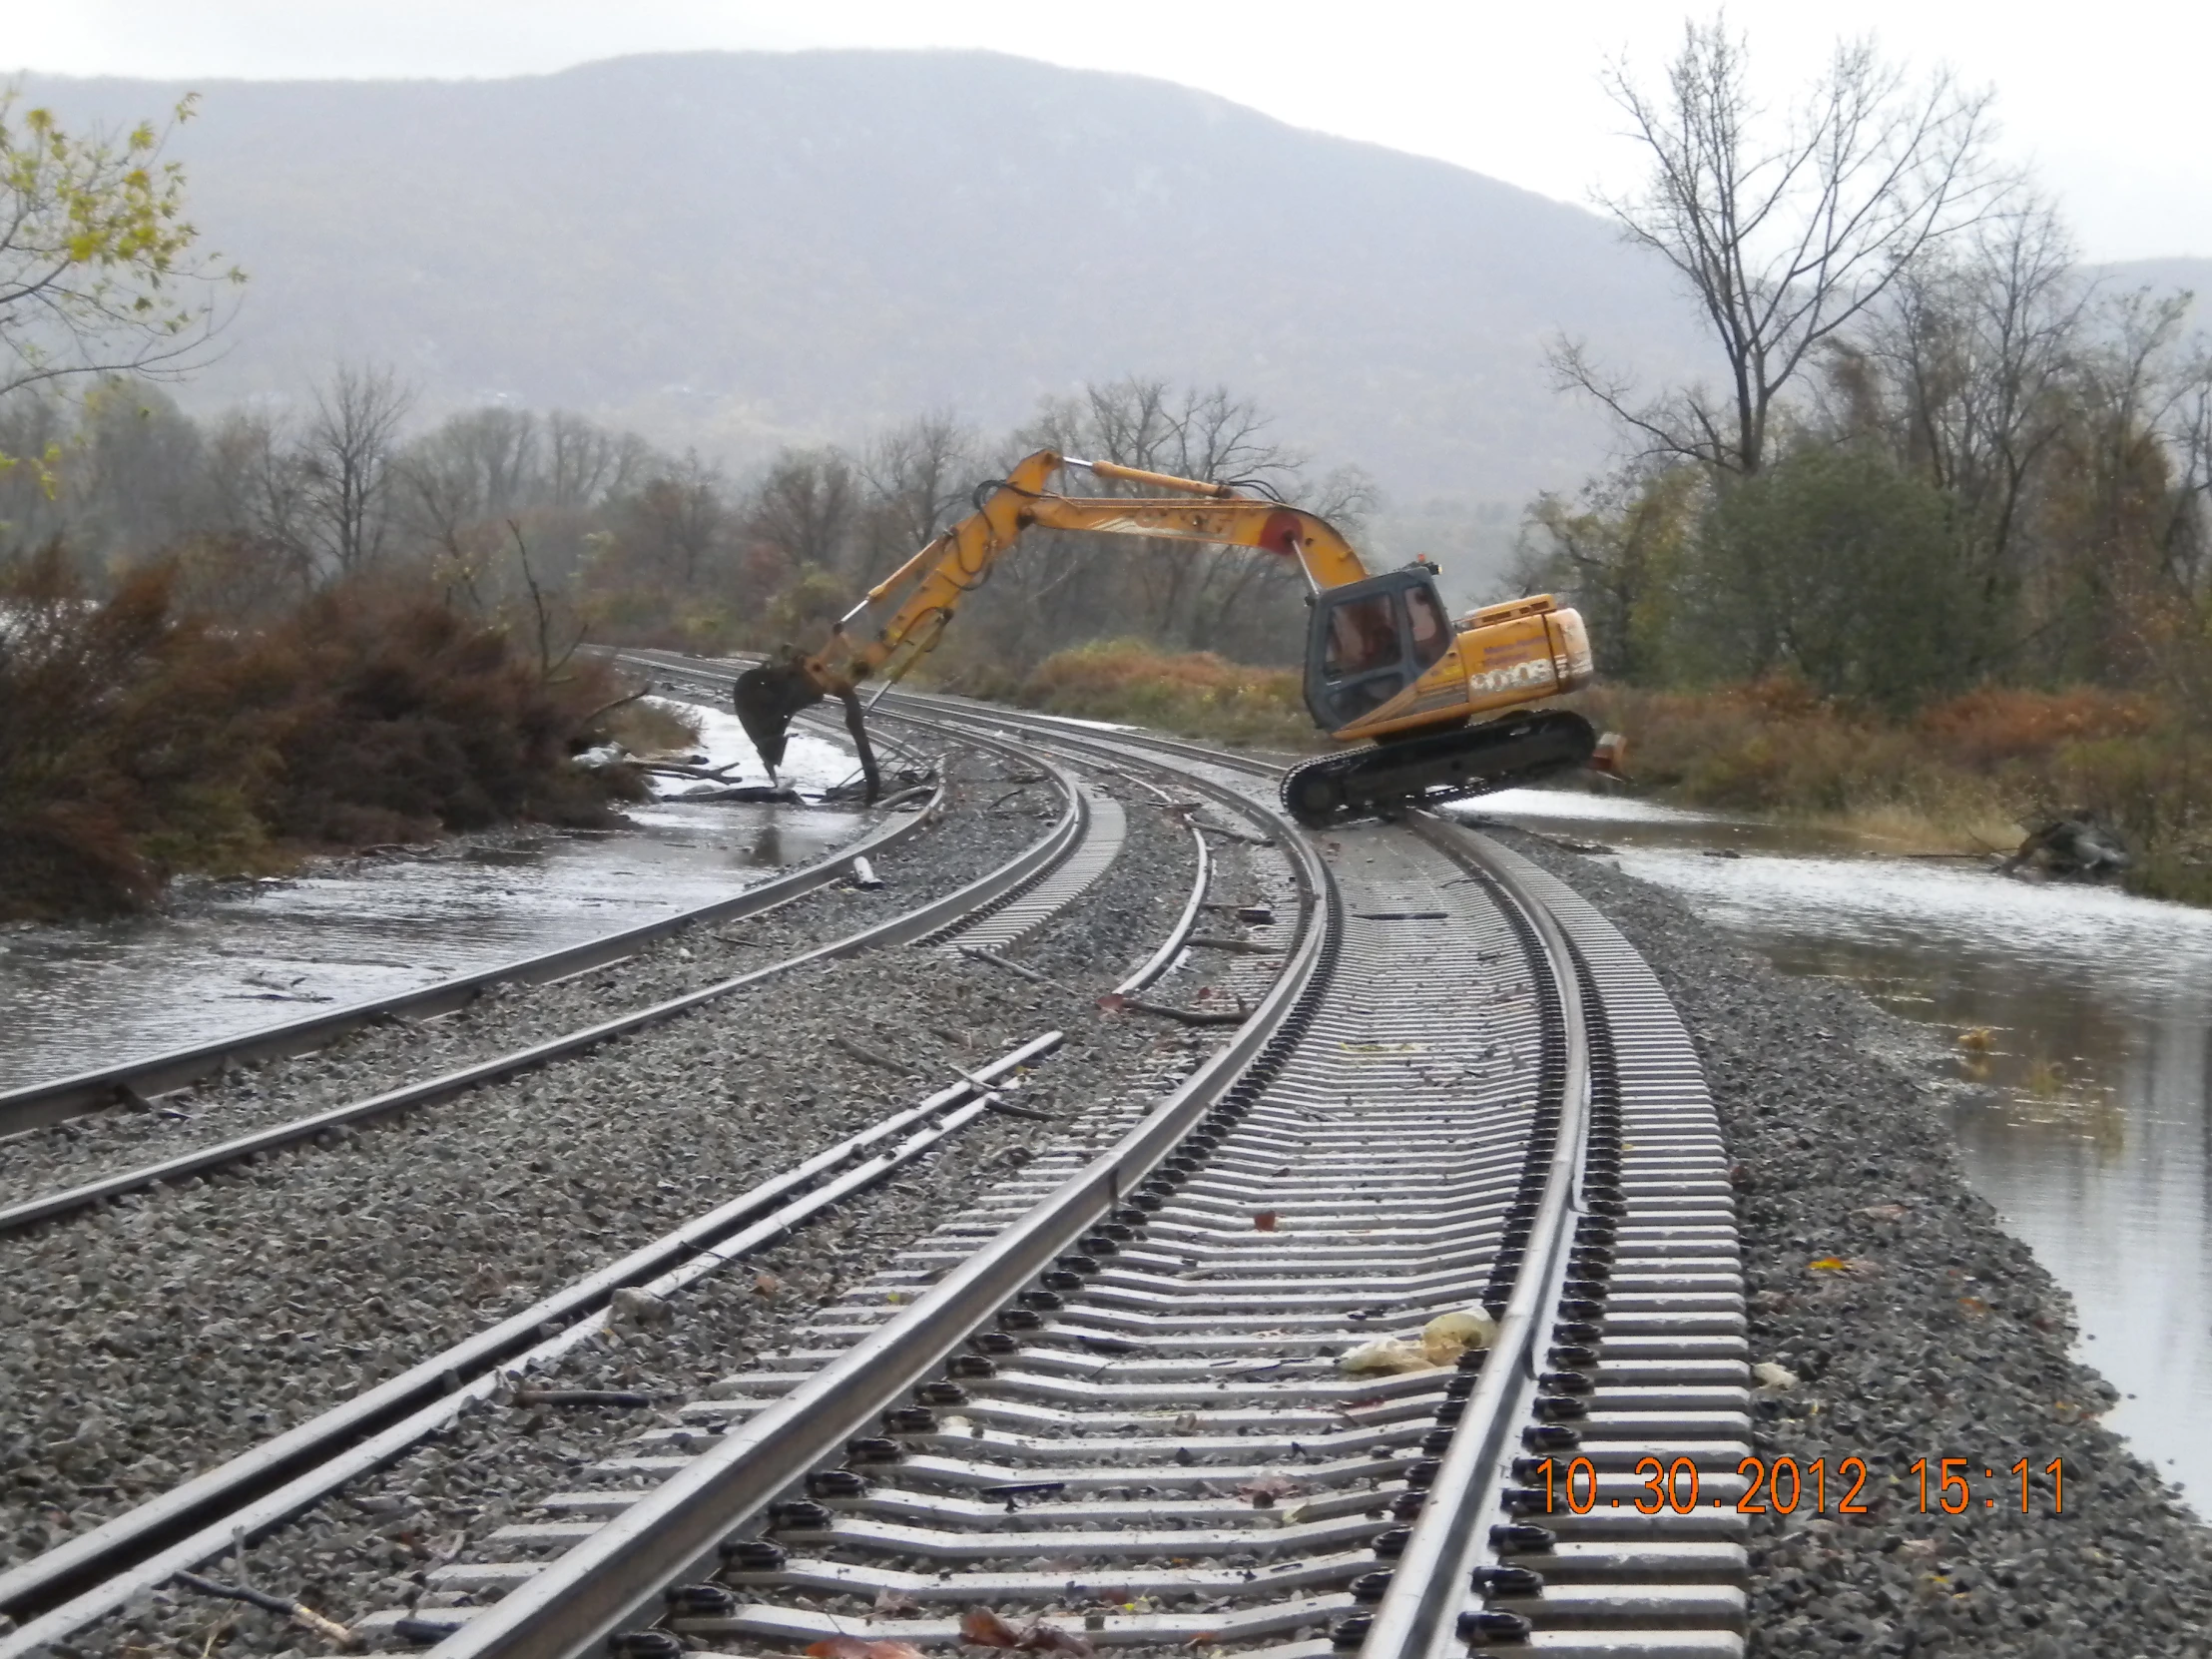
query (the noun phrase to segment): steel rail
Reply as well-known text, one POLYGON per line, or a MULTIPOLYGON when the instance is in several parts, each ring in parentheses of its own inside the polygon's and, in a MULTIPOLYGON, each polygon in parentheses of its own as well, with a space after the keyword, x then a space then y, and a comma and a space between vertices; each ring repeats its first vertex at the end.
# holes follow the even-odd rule
POLYGON ((611 964, 656 941, 695 926, 751 916, 836 879, 856 857, 872 857, 912 835, 945 809, 946 786, 942 779, 922 810, 886 821, 859 839, 799 868, 776 875, 732 895, 570 945, 256 1030, 0 1092, 0 1137, 44 1126, 93 1110, 169 1093, 237 1066, 318 1050, 349 1032, 394 1016, 429 1018, 466 1006, 494 984, 546 984, 611 964))
POLYGON ((989 1085, 1055 1050, 1063 1039, 1056 1030, 1018 1046, 959 1081, 797 1164, 550 1296, 441 1351, 403 1373, 0 1575, 0 1608, 21 1626, 0 1636, 0 1659, 18 1659, 76 1634, 132 1599, 256 1535, 423 1439, 518 1369, 549 1362, 604 1327, 615 1292, 632 1289, 664 1298, 740 1256, 775 1242, 812 1215, 910 1162, 985 1111, 998 1095, 989 1085), (906 1139, 855 1164, 874 1147, 910 1129, 906 1139))
POLYGON ((1572 948, 1549 908, 1475 843, 1448 838, 1422 814, 1409 825, 1427 842, 1489 882, 1494 896, 1518 914, 1537 942, 1535 956, 1548 974, 1562 1034, 1564 1071, 1556 1134, 1524 1261, 1477 1383, 1360 1650, 1364 1659, 1431 1659, 1453 1643, 1465 1644, 1456 1622, 1467 1603, 1472 1567, 1489 1553, 1478 1520, 1496 1504, 1515 1436, 1537 1387, 1539 1339, 1547 1339, 1566 1273, 1573 1223, 1579 1214, 1576 1186, 1587 1138, 1591 1080, 1588 1026, 1572 948))
POLYGON ((997 901, 1065 858, 1080 842, 1088 825, 1088 808, 1073 777, 1054 767, 1050 772, 1063 793, 1065 809, 1048 833, 1001 865, 958 890, 832 942, 534 1045, 205 1147, 0 1208, 0 1234, 98 1206, 124 1195, 309 1140, 332 1129, 431 1104, 538 1069, 611 1040, 668 1021, 702 1005, 813 963, 915 940, 976 909, 997 901))
MULTIPOLYGON (((1458 1380, 1421 1446, 1431 1456, 1392 1506, 1417 1524, 1375 1537, 1376 1566, 1341 1592, 1262 1608, 1085 1619, 1095 1642, 1236 1644, 1335 1620, 1329 1639, 1277 1648, 1283 1659, 1313 1659, 1358 1648, 1378 1659, 1435 1659, 1458 1643, 1534 1643, 1577 1659, 1742 1654, 1744 1523, 1724 1507, 1742 1479, 1711 1476, 1749 1452, 1742 1283, 1724 1149, 1692 1044, 1650 969, 1609 923, 1561 882, 1469 830, 1423 816, 1411 832, 1482 880, 1518 923, 1577 1048, 1547 1144, 1534 1148, 1544 1169, 1496 1348, 1478 1377, 1458 1380), (1685 1508, 1676 1486, 1653 1517, 1643 1468, 1705 1464, 1710 1507, 1685 1508), (1528 1480, 1573 1458, 1585 1487, 1568 1468, 1566 1507, 1528 1480)), ((871 1567, 870 1557, 963 1563, 1034 1552, 1125 1557, 1204 1553, 1201 1535, 1183 1530, 1100 1538, 1096 1518, 999 1546, 956 1530, 980 1525, 959 1506, 898 1483, 831 1506, 833 1527, 782 1520, 770 1535, 795 1547, 830 1545, 834 1553, 724 1575, 730 1585, 861 1597, 880 1590, 933 1600, 1002 1596, 1063 1606, 1112 1584, 1135 1593, 1231 1594, 1251 1573, 1104 1567, 1092 1573, 960 1572, 950 1580, 871 1567), (904 1507, 950 1533, 881 1523, 904 1507)), ((948 1639, 943 1619, 869 1619, 746 1602, 731 1616, 679 1616, 680 1632, 801 1642, 848 1633, 928 1644, 948 1639)), ((1257 760, 1139 733, 1102 732, 1012 711, 976 710, 967 718, 1121 757, 1166 754, 1249 775, 1273 771, 1257 760)), ((1054 1378, 1096 1376, 1062 1334, 971 1410, 1018 1428, 1054 1378)), ((1014 1482, 1064 1471, 1042 1442, 999 1432, 1011 1456, 995 1474, 979 1474, 972 1454, 914 1457, 907 1463, 922 1491, 949 1480, 1014 1482)), ((1082 1316, 1117 1352, 1202 1352, 1214 1340, 1189 1334, 1147 1347, 1147 1298, 1118 1290, 1082 1316)), ((1095 1445, 1080 1488, 1185 1479, 1169 1467, 1129 1468, 1147 1440, 1095 1445)), ((1220 1291, 1301 1328, 1299 1278, 1220 1291)), ((1219 1178, 1217 1203, 1270 1203, 1252 1159, 1281 1157, 1263 1146, 1219 1178)), ((1272 1582, 1321 1586, 1358 1571, 1340 1554, 1272 1582)), ((1265 1448, 1239 1470, 1205 1469, 1216 1480, 1267 1475, 1265 1448)), ((1351 1492, 1302 1513, 1342 1513, 1375 1497, 1351 1492)), ((1121 1384, 1114 1397, 1163 1401, 1177 1390, 1121 1384)), ((1250 1532, 1214 1533, 1212 1548, 1250 1548, 1250 1532)), ((1301 1529, 1348 1541, 1363 1534, 1341 1522, 1301 1529)), ((1115 1504, 1066 1504, 1072 1517, 1113 1513, 1115 1504)), ((1016 1526, 1051 1528, 1055 1502, 1016 1526)), ((1405 1407, 1381 1403, 1374 1419, 1403 1418, 1405 1407)))
MULTIPOLYGON (((1212 852, 1199 826, 1192 825, 1190 830, 1194 846, 1195 869, 1192 889, 1182 911, 1159 947, 1112 988, 1112 995, 1128 995, 1149 986, 1165 973, 1183 951, 1202 914, 1212 876, 1212 852)), ((1167 794, 1136 774, 1101 760, 1110 754, 1126 760, 1119 752, 1096 745, 1087 745, 1060 732, 1048 730, 1036 735, 1059 742, 1062 748, 1079 751, 1085 765, 1111 771, 1147 789, 1165 802, 1167 794)), ((911 726, 955 737, 966 737, 959 727, 940 720, 893 710, 889 717, 911 726)))
POLYGON ((1190 832, 1194 845, 1195 872, 1191 894, 1176 922, 1158 949, 1114 986, 1113 995, 1128 995, 1148 987, 1167 972, 1185 948, 1203 913, 1212 879, 1212 853, 1204 834, 1196 825, 1191 825, 1190 832))
POLYGON ((552 1565, 467 1621, 433 1650, 432 1659, 570 1659, 635 1619, 668 1585, 700 1571, 720 1542, 946 1361, 955 1348, 1151 1174, 1220 1104, 1263 1050, 1297 1028, 1297 1016, 1326 977, 1324 964, 1339 927, 1335 877, 1303 837, 1285 837, 1302 882, 1302 938, 1266 998, 1236 1034, 1138 1124, 883 1328, 739 1428, 552 1565))

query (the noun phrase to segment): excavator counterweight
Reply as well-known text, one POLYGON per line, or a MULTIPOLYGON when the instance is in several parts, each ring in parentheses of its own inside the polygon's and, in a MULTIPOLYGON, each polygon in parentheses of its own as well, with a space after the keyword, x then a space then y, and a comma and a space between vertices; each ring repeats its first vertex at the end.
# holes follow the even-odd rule
POLYGON ((1345 537, 1317 515, 1228 485, 1067 458, 1047 449, 1024 458, 1007 477, 977 489, 974 512, 936 536, 839 619, 826 644, 810 656, 795 650, 740 675, 733 697, 737 715, 772 776, 782 762, 791 719, 829 696, 842 701, 872 802, 879 787, 856 688, 871 678, 893 683, 934 646, 959 605, 1029 528, 1042 527, 1251 549, 1295 561, 1312 591, 1304 680, 1306 703, 1318 726, 1350 749, 1293 767, 1282 786, 1286 809, 1311 828, 1353 821, 1531 781, 1605 760, 1608 750, 1580 714, 1531 706, 1589 683, 1593 667, 1582 619, 1547 596, 1532 596, 1448 618, 1428 562, 1372 575, 1345 537), (1046 487, 1068 467, 1169 495, 1077 497, 1046 487), (871 637, 847 632, 866 612, 891 607, 871 637))

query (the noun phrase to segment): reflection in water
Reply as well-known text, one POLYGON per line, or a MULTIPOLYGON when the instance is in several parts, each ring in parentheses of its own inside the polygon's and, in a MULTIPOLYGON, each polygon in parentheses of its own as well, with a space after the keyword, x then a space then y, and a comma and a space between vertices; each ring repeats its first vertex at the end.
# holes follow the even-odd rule
POLYGON ((782 825, 773 819, 762 827, 745 853, 746 861, 758 867, 774 868, 780 867, 789 860, 785 850, 782 825))
POLYGON ((2088 1359, 2127 1395, 2106 1420, 2201 1502, 2212 1489, 2212 1249, 2206 1217, 2212 1050, 2212 913, 2096 889, 2024 885, 1967 865, 1874 857, 1850 837, 1607 802, 1594 814, 1583 796, 1521 791, 1483 799, 1482 815, 1609 843, 1624 870, 1676 890, 1704 917, 1747 941, 1787 971, 1848 979, 1895 1013, 1957 1034, 1948 1110, 1970 1181, 2074 1297, 2088 1359))
POLYGON ((769 805, 658 802, 629 811, 640 832, 543 835, 435 858, 367 861, 293 881, 226 887, 175 914, 90 926, 0 931, 0 1089, 53 1078, 276 1023, 556 948, 733 894, 780 866, 811 861, 865 830, 871 821, 858 812, 769 805))
MULTIPOLYGON (((682 793, 715 785, 665 775, 655 783, 670 794, 625 812, 641 832, 533 833, 430 858, 346 864, 296 881, 227 887, 172 914, 93 926, 0 930, 0 1089, 76 1073, 294 1019, 315 1007, 351 1004, 542 952, 725 897, 762 879, 764 870, 812 861, 863 832, 869 821, 851 810, 727 802, 684 804, 682 793)), ((712 707, 682 706, 700 728, 699 755, 730 782, 750 781, 758 762, 735 716, 712 707)), ((851 753, 809 732, 794 731, 781 769, 785 783, 817 793, 846 778, 851 753)))

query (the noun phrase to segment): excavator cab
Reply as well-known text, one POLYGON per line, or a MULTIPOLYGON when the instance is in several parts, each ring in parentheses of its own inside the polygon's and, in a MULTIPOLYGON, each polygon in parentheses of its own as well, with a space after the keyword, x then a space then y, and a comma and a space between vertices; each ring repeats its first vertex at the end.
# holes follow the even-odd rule
POLYGON ((1325 591, 1313 597, 1304 685, 1306 704, 1318 723, 1327 731, 1339 731, 1395 697, 1442 657, 1453 638, 1452 625, 1437 593, 1432 566, 1417 564, 1325 591))

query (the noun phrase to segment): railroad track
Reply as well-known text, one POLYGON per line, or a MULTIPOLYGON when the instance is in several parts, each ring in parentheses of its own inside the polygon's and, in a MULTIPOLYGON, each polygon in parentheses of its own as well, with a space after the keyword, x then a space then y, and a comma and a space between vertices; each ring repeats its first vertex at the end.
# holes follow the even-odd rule
MULTIPOLYGON (((1432 1654, 1475 1642, 1591 1654, 1741 1652, 1745 1564, 1735 1503, 1750 1427, 1741 1284, 1718 1129, 1686 1036, 1642 963, 1595 911, 1505 849, 1438 823, 1336 837, 1336 860, 1278 822, 1309 898, 1286 972, 1239 1038, 1098 1155, 1054 1159, 822 1316, 801 1347, 763 1362, 601 1472, 636 1485, 556 1494, 493 1555, 432 1574, 441 1594, 489 1604, 393 1610, 368 1628, 434 1646, 434 1659, 674 1651, 679 1642, 747 1652, 845 1641, 1081 1647, 1432 1654), (1481 1356, 1384 1377, 1345 1374, 1351 1352, 1447 1332, 1476 1309, 1497 1327, 1481 1356)), ((1184 753, 1185 776, 1226 803, 1255 781, 1232 757, 1184 753)), ((1054 744, 1161 763, 1158 747, 1058 730, 1054 744)))
MULTIPOLYGON (((133 1192, 242 1164, 370 1120, 386 1118, 521 1076, 654 1026, 813 963, 934 936, 964 937, 967 927, 1015 899, 1039 920, 1079 893, 1105 866, 1093 842, 1094 795, 1076 776, 1055 767, 1044 776, 1061 801, 1061 812, 1044 833, 971 883, 852 933, 667 999, 475 1062, 70 1186, 0 1202, 0 1234, 89 1211, 133 1192)), ((253 1035, 196 1047, 0 1096, 0 1121, 47 1121, 126 1092, 143 1105, 188 1081, 216 1075, 245 1056, 264 1058, 319 1046, 375 1020, 418 1019, 460 1009, 494 983, 549 984, 627 960, 647 944, 694 927, 766 915, 800 897, 844 878, 856 858, 871 858, 909 838, 944 808, 946 787, 940 782, 916 812, 889 820, 845 848, 726 899, 543 955, 253 1035)), ((967 740, 1028 765, 1032 757, 1016 746, 983 738, 967 740)))
POLYGON ((875 857, 908 839, 943 812, 946 799, 941 779, 920 807, 892 818, 830 854, 747 887, 736 894, 566 946, 418 987, 217 1039, 41 1082, 0 1090, 0 1141, 83 1113, 120 1105, 142 1109, 163 1096, 239 1067, 311 1052, 365 1026, 397 1018, 430 1020, 463 1008, 496 986, 552 984, 625 961, 657 941, 693 928, 757 915, 842 877, 855 857, 875 857))
MULTIPOLYGON (((907 713, 1016 730, 1067 755, 1159 774, 1270 832, 1302 895, 1252 1014, 1192 1077, 1155 1102, 1094 1111, 1077 1136, 823 1313, 794 1340, 601 1466, 598 1486, 548 1495, 538 1519, 429 1574, 425 1604, 377 1612, 355 1628, 375 1648, 433 1647, 435 1658, 673 1654, 685 1644, 752 1653, 867 1641, 1026 1647, 1427 1655, 1485 1643, 1588 1655, 1740 1653, 1745 1563, 1734 1502, 1750 1409, 1733 1212, 1715 1120, 1687 1037, 1648 971, 1615 931, 1566 888, 1488 840, 1434 821, 1309 838, 1275 816, 1267 770, 1212 751, 901 700, 907 713), (1451 1352, 1479 1312, 1487 1346, 1451 1352)), ((8 1659, 48 1639, 36 1624, 0 1642, 8 1659)))
MULTIPOLYGON (((624 1294, 661 1298, 785 1237, 804 1222, 917 1161, 991 1109, 1022 1112, 995 1086, 1050 1056, 1061 1038, 1050 1030, 680 1227, 340 1404, 0 1575, 0 1612, 21 1627, 0 1636, 0 1654, 32 1653, 76 1635, 130 1600, 291 1515, 438 1430, 513 1376, 551 1363, 603 1329, 624 1294)), ((49 1221, 126 1192, 318 1132, 332 1123, 411 1106, 557 1061, 622 1033, 671 1018, 778 973, 867 949, 962 938, 1018 900, 1029 927, 1076 897, 1105 861, 1085 854, 1095 794, 1080 778, 1038 755, 982 736, 960 740, 1017 758, 1060 797, 1062 810, 1044 834, 976 881, 857 932, 661 1004, 453 1073, 80 1188, 21 1202, 0 1214, 0 1226, 49 1221)), ((1171 933, 1125 983, 1146 981, 1179 949, 1199 911, 1210 872, 1200 859, 1191 895, 1171 933)), ((1015 935, 999 924, 987 936, 1000 945, 1015 935)))

